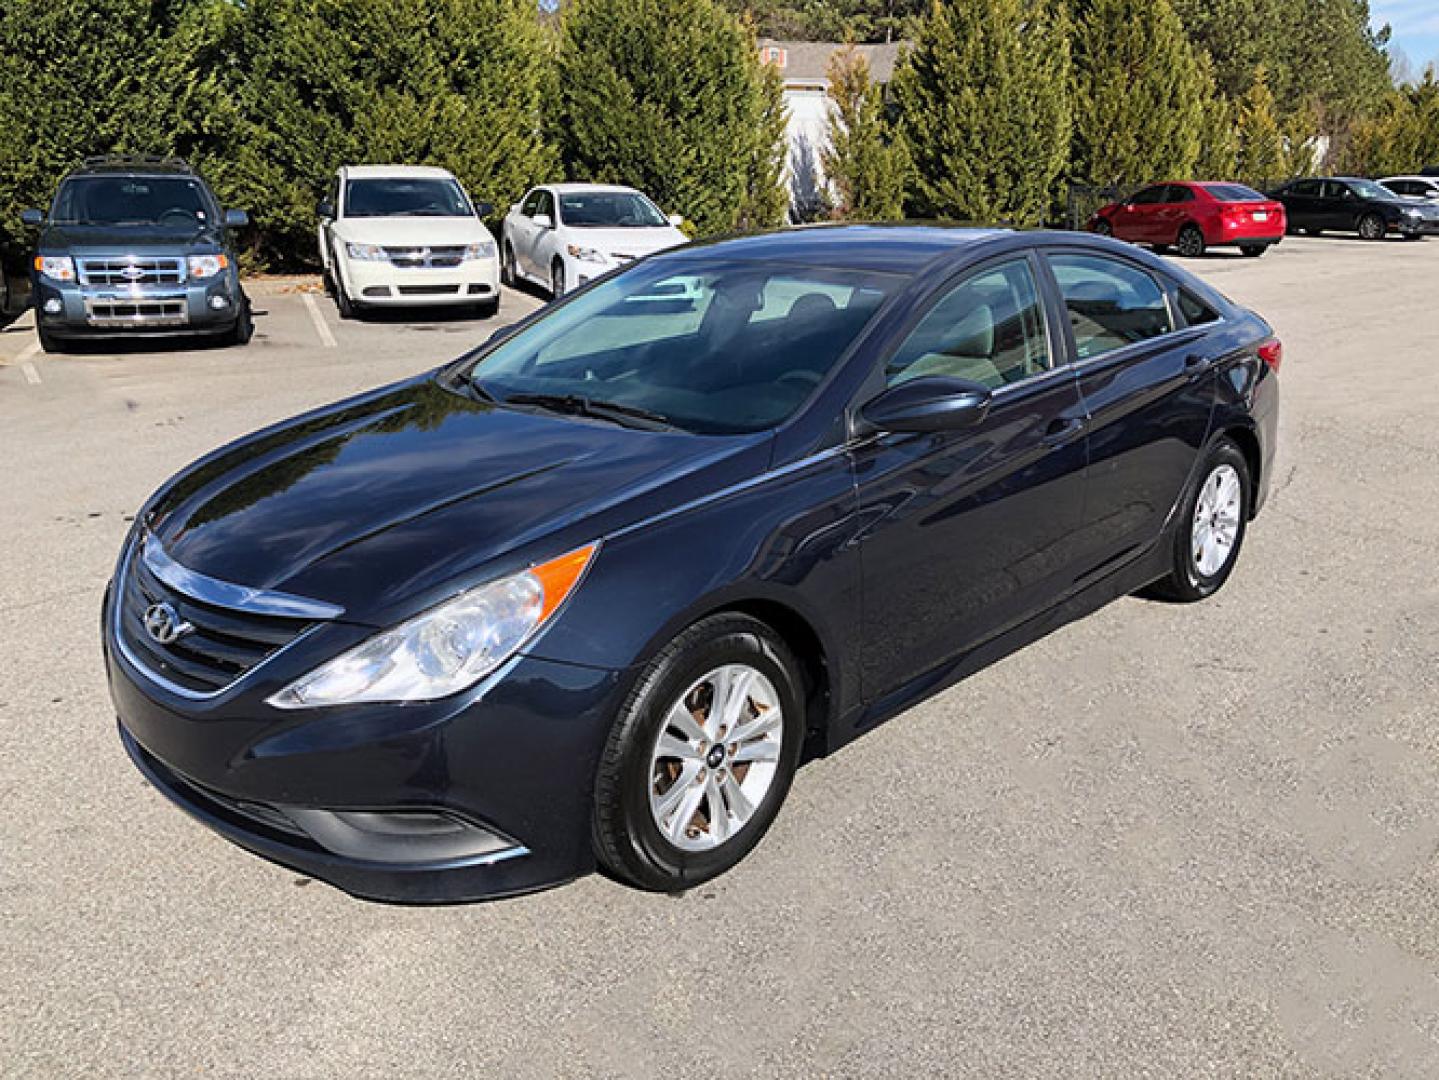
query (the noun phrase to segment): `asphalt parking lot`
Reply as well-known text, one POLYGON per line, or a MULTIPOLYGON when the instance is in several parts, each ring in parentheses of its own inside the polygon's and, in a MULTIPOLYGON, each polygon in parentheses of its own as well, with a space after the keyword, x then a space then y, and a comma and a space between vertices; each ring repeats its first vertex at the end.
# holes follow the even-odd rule
POLYGON ((520 900, 428 910, 366 904, 246 854, 194 823, 144 784, 117 743, 100 661, 97 608, 129 515, 171 473, 210 448, 260 425, 450 358, 540 300, 508 292, 497 320, 403 319, 341 324, 326 298, 276 290, 257 296, 257 338, 248 348, 36 354, 27 320, 0 333, 0 1074, 11 1076, 383 1077, 827 1076, 1439 1076, 1439 540, 1439 245, 1292 238, 1259 261, 1221 254, 1186 264, 1268 317, 1284 340, 1282 448, 1271 497, 1223 594, 1192 608, 1128 598, 998 664, 802 773, 771 835, 735 873, 678 899, 633 892, 599 876, 520 900))

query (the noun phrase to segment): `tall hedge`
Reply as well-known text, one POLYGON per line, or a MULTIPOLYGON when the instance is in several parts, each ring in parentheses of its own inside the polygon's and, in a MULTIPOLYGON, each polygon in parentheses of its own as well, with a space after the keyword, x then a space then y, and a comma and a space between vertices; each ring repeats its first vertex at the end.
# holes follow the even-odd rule
POLYGON ((1190 177, 1200 156, 1206 101, 1214 92, 1169 0, 1094 0, 1078 22, 1074 37, 1075 115, 1072 175, 1097 184, 1120 184, 1148 179, 1190 177))
POLYGON ((830 146, 821 154, 825 173, 835 192, 835 215, 843 219, 867 221, 895 220, 903 216, 904 198, 911 176, 911 161, 907 146, 886 116, 881 87, 871 80, 868 61, 852 46, 838 51, 830 61, 828 72, 834 106, 828 129, 830 146))
POLYGON ((918 215, 990 223, 1036 224, 1043 220, 1056 197, 1056 182, 1068 161, 1072 119, 1070 96, 1071 66, 1068 23, 1062 8, 1048 0, 936 0, 895 72, 892 88, 901 113, 901 127, 917 167, 910 205, 918 215))
POLYGON ((781 182, 785 119, 777 73, 761 64, 752 33, 714 0, 574 0, 564 12, 558 48, 554 105, 547 113, 548 127, 561 153, 567 174, 577 179, 630 184, 646 191, 668 212, 682 213, 702 234, 779 224, 786 201, 781 182))

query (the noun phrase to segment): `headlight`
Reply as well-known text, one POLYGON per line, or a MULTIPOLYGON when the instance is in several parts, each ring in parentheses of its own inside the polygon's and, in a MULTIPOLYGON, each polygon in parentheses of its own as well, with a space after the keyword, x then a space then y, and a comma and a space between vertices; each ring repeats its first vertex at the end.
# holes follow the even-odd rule
POLYGON ((1416 208, 1406 208, 1403 212, 1406 217, 1417 219, 1421 217, 1421 211, 1416 208))
POLYGON ((71 257, 65 256, 36 256, 34 260, 34 268, 42 275, 58 281, 75 281, 74 263, 71 257))
POLYGON ((484 241, 466 246, 464 253, 464 261, 475 261, 494 258, 496 254, 496 245, 491 241, 484 241))
POLYGON ((202 279, 217 275, 228 267, 228 258, 223 254, 207 255, 190 256, 187 261, 189 276, 194 279, 202 279))
POLYGON ((384 248, 380 245, 346 242, 346 248, 348 256, 353 259, 365 261, 383 261, 388 258, 384 248))
POLYGON ((567 251, 571 257, 583 262, 604 263, 608 261, 605 255, 597 249, 581 247, 572 244, 567 246, 567 251))
POLYGON ((391 630, 383 632, 306 675, 271 697, 268 704, 285 709, 379 702, 412 702, 438 699, 468 688, 499 666, 548 620, 576 585, 599 545, 595 543, 520 573, 471 589, 391 630))

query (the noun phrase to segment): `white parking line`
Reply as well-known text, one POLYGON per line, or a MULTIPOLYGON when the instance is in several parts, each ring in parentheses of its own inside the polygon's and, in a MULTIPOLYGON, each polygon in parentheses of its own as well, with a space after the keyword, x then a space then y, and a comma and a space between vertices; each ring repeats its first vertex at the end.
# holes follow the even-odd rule
POLYGON ((34 364, 29 362, 23 362, 21 365, 22 371, 26 381, 32 385, 39 385, 42 381, 38 371, 34 364))
POLYGON ((41 350, 39 340, 33 341, 20 352, 16 358, 16 362, 23 364, 38 354, 41 350))
POLYGON ((324 319, 319 307, 311 293, 302 293, 302 298, 323 346, 332 348, 337 347, 337 342, 332 332, 324 319))

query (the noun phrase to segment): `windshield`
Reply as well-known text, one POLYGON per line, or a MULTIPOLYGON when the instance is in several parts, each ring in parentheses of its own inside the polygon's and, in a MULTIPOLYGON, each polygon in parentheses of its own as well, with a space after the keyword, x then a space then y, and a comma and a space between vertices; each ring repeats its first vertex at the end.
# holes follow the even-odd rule
POLYGON ((1370 180, 1353 180, 1348 182, 1348 186, 1357 194, 1365 198, 1387 200, 1393 200, 1396 194, 1370 180))
POLYGON ((530 395, 565 397, 641 410, 668 424, 694 433, 731 434, 764 430, 790 417, 826 376, 887 297, 904 283, 896 275, 802 266, 668 259, 639 265, 584 292, 528 325, 462 372, 477 389, 501 402, 530 395))
POLYGON ((1266 197, 1256 190, 1240 184, 1213 184, 1206 186, 1206 190, 1216 199, 1227 202, 1240 202, 1267 201, 1266 197))
POLYGON ((670 224, 649 199, 637 193, 617 191, 596 191, 591 192, 560 194, 561 217, 563 224, 573 227, 643 228, 662 227, 670 224))
POLYGON ((51 217, 59 224, 158 225, 189 228, 210 223, 214 211, 211 201, 201 182, 195 178, 146 176, 85 176, 68 179, 59 189, 51 217))
POLYGON ((446 178, 392 178, 349 180, 346 185, 344 215, 351 218, 400 216, 473 217, 472 207, 457 181, 446 178))

